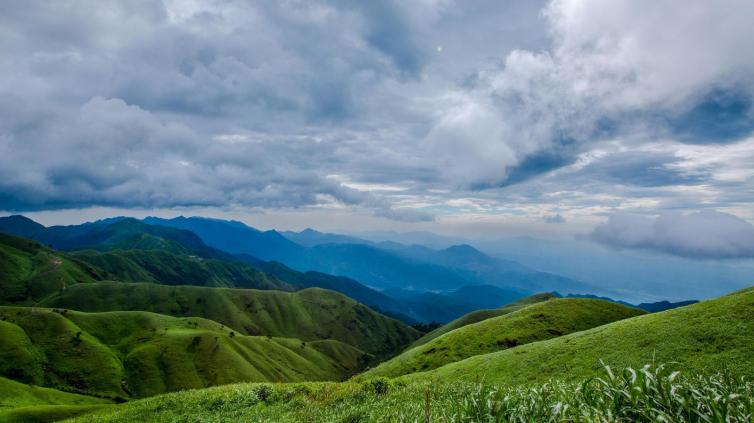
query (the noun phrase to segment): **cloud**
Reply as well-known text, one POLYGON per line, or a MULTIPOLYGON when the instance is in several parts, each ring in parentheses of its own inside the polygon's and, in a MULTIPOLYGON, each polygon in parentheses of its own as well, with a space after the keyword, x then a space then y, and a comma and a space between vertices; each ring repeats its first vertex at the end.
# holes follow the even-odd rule
POLYGON ((745 207, 752 201, 752 106, 754 50, 751 43, 754 8, 741 2, 691 2, 615 0, 608 8, 596 0, 537 2, 527 0, 458 2, 451 0, 360 2, 329 0, 272 2, 167 0, 55 3, 34 0, 8 3, 0 18, 0 207, 17 211, 85 207, 204 207, 254 209, 344 209, 404 221, 431 221, 435 215, 474 213, 525 216, 552 231, 593 224, 604 213, 621 210, 646 213, 666 209, 690 210, 701 203, 751 219, 745 207), (540 216, 561 214, 569 225, 546 225, 540 216), (480 206, 469 207, 453 201, 468 198, 480 206))
POLYGON ((615 214, 610 216, 606 222, 596 227, 592 235, 593 240, 615 247, 647 249, 685 257, 717 259, 746 258, 754 257, 754 226, 747 222, 733 215, 714 211, 702 211, 689 213, 664 213, 654 217, 626 214, 615 214))
POLYGON ((691 0, 680 7, 674 1, 613 1, 608 8, 600 1, 554 0, 546 7, 544 14, 550 26, 553 43, 549 50, 541 52, 518 50, 510 53, 500 68, 480 72, 472 85, 455 97, 458 103, 448 107, 431 134, 441 132, 445 136, 431 138, 435 147, 461 169, 473 168, 468 185, 486 186, 516 183, 572 163, 579 154, 601 143, 640 132, 651 139, 674 138, 682 142, 707 143, 736 141, 754 131, 754 76, 754 47, 748 42, 754 35, 754 5, 737 1, 708 2, 691 0), (466 117, 458 111, 479 108, 473 117, 466 117), (455 124, 447 130, 449 121, 455 124))
POLYGON ((387 202, 306 169, 315 168, 314 163, 325 158, 328 152, 309 139, 297 140, 265 139, 228 145, 226 137, 209 143, 192 129, 182 124, 166 122, 149 112, 118 99, 95 97, 74 113, 35 128, 33 137, 7 140, 1 146, 13 152, 0 156, 0 209, 20 211, 94 206, 160 208, 188 206, 285 208, 332 203, 361 206, 381 216, 397 220, 428 220, 432 215, 392 208, 387 202), (295 164, 301 154, 307 152, 311 164, 295 164))
POLYGON ((552 224, 557 224, 566 223, 566 219, 560 214, 555 214, 553 215, 545 215, 543 219, 545 223, 552 224))

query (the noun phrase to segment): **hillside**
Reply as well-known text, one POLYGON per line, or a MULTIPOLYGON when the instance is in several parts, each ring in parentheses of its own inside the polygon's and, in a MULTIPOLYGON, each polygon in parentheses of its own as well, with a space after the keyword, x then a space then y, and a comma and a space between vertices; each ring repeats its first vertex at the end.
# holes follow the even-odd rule
POLYGON ((572 333, 643 314, 640 310, 601 300, 583 299, 553 299, 546 301, 532 304, 504 315, 490 318, 455 329, 416 347, 410 349, 359 376, 361 380, 379 376, 395 377, 411 373, 433 369, 471 357, 496 351, 505 350, 519 346, 572 333))
POLYGON ((218 323, 199 318, 178 318, 143 312, 84 313, 60 309, 0 307, 0 334, 4 342, 0 352, 0 375, 25 383, 107 398, 144 397, 172 391, 246 381, 269 381, 284 382, 308 380, 340 380, 356 371, 367 362, 367 356, 358 349, 337 341, 303 342, 297 339, 243 336, 218 323))
POLYGON ((411 348, 424 344, 442 335, 451 331, 483 320, 508 314, 518 310, 531 304, 549 300, 555 298, 554 294, 546 293, 529 296, 496 309, 477 310, 469 313, 426 334, 414 342, 411 346, 411 348))
POLYGON ((636 367, 648 363, 672 363, 688 372, 712 372, 726 369, 737 375, 751 375, 754 368, 754 287, 733 294, 684 307, 616 322, 589 330, 493 353, 480 355, 424 373, 411 375, 411 380, 472 381, 479 375, 485 375, 485 380, 491 383, 520 384, 542 382, 552 378, 574 380, 595 375, 601 360, 614 367, 632 366, 636 367))
POLYGON ((91 249, 102 251, 121 249, 164 250, 179 254, 192 254, 210 257, 217 255, 217 251, 208 247, 201 239, 191 232, 174 228, 150 225, 132 218, 118 218, 78 225, 45 227, 23 216, 0 217, 0 231, 16 236, 33 239, 54 249, 68 251, 72 250, 91 249))
POLYGON ((56 421, 82 414, 92 412, 112 402, 105 399, 64 392, 48 388, 28 385, 0 377, 0 421, 8 423, 26 423, 39 421, 43 422, 56 421))
POLYGON ((170 285, 190 285, 214 287, 295 290, 294 286, 263 273, 243 262, 199 257, 194 255, 180 255, 161 250, 135 250, 119 250, 107 252, 98 252, 90 250, 71 252, 70 256, 106 271, 108 279, 129 282, 149 282, 170 285))
POLYGON ((750 422, 754 401, 754 383, 748 378, 735 378, 717 374, 707 376, 676 372, 677 367, 648 367, 638 369, 600 369, 601 380, 585 379, 572 384, 556 381, 529 387, 514 387, 472 383, 408 384, 380 379, 362 383, 240 384, 163 395, 106 408, 73 420, 82 423, 130 423, 134 421, 179 422, 197 421, 216 422, 222 421, 299 423, 320 422, 660 422, 750 422))
POLYGON ((377 313, 365 306, 337 292, 315 288, 295 292, 158 285, 146 283, 101 282, 96 284, 81 284, 74 286, 43 302, 40 306, 95 312, 118 310, 140 310, 180 317, 201 317, 221 323, 242 334, 288 337, 309 341, 329 339, 337 340, 379 357, 390 356, 419 337, 418 332, 400 322, 377 313))
MULTIPOLYGON (((192 233, 168 227, 162 228, 125 218, 114 218, 81 225, 47 228, 23 216, 0 217, 0 228, 33 237, 38 248, 52 252, 38 243, 53 239, 69 239, 64 244, 58 240, 56 244, 68 246, 87 245, 94 249, 70 251, 66 253, 54 252, 57 256, 74 259, 81 264, 88 263, 89 273, 96 273, 96 279, 101 280, 107 279, 128 282, 148 282, 171 285, 189 285, 236 288, 271 289, 290 291, 307 288, 318 287, 338 291, 381 312, 411 324, 417 323, 417 319, 402 314, 405 305, 352 279, 330 275, 319 272, 299 272, 278 262, 267 262, 246 254, 234 256, 206 245, 192 233), (99 237, 103 233, 129 233, 128 237, 99 237)), ((9 278, 1 285, 8 285, 9 281, 18 282, 19 276, 7 271, 9 278)), ((6 261, 8 269, 17 265, 12 262, 6 261)), ((29 271, 20 271, 25 276, 29 271)), ((18 293, 10 296, 16 298, 18 293)))
POLYGON ((44 299, 76 284, 93 282, 104 278, 104 272, 68 256, 49 249, 34 241, 0 233, 0 304, 14 303, 19 304, 30 304, 44 299))
POLYGON ((173 219, 165 219, 154 217, 148 217, 143 221, 148 224, 185 230, 196 234, 208 245, 232 254, 248 254, 263 260, 279 260, 285 262, 287 258, 297 256, 304 248, 284 237, 275 231, 259 231, 240 222, 197 217, 185 217, 181 216, 173 219))

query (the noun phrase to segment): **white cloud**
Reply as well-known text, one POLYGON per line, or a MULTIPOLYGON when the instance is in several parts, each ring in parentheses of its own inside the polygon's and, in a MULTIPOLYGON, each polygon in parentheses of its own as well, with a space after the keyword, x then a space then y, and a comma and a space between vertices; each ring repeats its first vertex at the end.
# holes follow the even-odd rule
POLYGON ((653 250, 681 256, 699 258, 754 258, 754 226, 734 215, 712 211, 702 211, 690 213, 665 213, 655 217, 625 214, 616 214, 609 216, 608 221, 595 228, 592 238, 605 244, 621 248, 637 248, 653 250))
MULTIPOLYGON (((539 52, 520 50, 508 54, 500 70, 481 72, 475 86, 464 94, 477 109, 470 118, 460 113, 457 107, 448 107, 429 137, 434 138, 437 131, 446 135, 434 144, 462 170, 473 169, 467 174, 472 183, 504 182, 516 166, 528 166, 527 158, 547 154, 571 161, 575 153, 605 139, 604 131, 620 133, 642 131, 656 138, 694 129, 694 122, 686 122, 683 117, 707 101, 728 101, 741 108, 749 108, 754 90, 754 31, 754 3, 742 1, 707 2, 702 0, 685 2, 615 0, 608 3, 598 0, 554 0, 545 10, 554 43, 549 51, 539 52), (458 130, 447 131, 448 122, 457 123, 458 130)), ((753 130, 751 110, 735 110, 746 123, 744 129, 753 130)), ((742 125, 734 120, 729 126, 742 125)))

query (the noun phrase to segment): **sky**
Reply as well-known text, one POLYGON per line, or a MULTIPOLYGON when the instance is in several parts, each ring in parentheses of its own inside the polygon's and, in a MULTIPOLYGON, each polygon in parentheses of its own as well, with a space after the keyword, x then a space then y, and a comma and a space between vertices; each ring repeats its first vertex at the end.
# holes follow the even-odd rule
POLYGON ((115 215, 201 215, 239 219, 261 228, 302 229, 309 226, 334 231, 427 231, 474 238, 517 236, 587 239, 616 248, 657 252, 697 260, 733 260, 754 258, 754 2, 743 0, 556 0, 270 1, 196 0, 62 1, 5 0, 0 9, 0 212, 26 214, 47 224, 72 223, 115 215))

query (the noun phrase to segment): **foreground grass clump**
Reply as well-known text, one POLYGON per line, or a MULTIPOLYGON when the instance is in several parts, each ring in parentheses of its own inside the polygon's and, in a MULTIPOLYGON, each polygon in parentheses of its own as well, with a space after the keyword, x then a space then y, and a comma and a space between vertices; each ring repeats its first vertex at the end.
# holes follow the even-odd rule
POLYGON ((382 378, 373 379, 362 383, 243 384, 170 394, 112 407, 79 417, 69 422, 102 422, 161 421, 182 422, 261 421, 284 422, 530 422, 750 422, 754 414, 754 383, 751 379, 720 373, 707 376, 684 376, 663 366, 654 367, 646 366, 638 370, 628 368, 616 374, 607 366, 602 377, 588 379, 578 383, 550 382, 532 387, 503 387, 466 383, 440 384, 405 384, 382 378))

